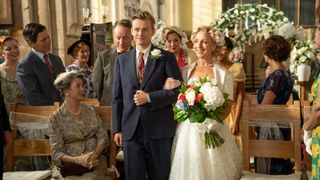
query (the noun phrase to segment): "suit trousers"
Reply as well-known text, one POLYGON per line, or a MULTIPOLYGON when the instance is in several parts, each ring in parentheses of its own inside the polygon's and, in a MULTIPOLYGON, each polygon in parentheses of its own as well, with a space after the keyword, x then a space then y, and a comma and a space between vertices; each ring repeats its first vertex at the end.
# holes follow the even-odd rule
POLYGON ((3 162, 4 164, 4 160, 2 159, 4 159, 3 155, 4 157, 4 147, 2 143, 1 142, 0 149, 0 165, 1 171, 0 180, 4 179, 3 178, 3 173, 4 167, 3 169, 4 165, 3 162))
POLYGON ((170 171, 171 163, 171 150, 173 138, 152 139, 145 136, 144 129, 140 119, 137 126, 137 127, 133 136, 130 140, 124 142, 125 180, 141 180, 145 179, 154 180, 168 180, 170 171))

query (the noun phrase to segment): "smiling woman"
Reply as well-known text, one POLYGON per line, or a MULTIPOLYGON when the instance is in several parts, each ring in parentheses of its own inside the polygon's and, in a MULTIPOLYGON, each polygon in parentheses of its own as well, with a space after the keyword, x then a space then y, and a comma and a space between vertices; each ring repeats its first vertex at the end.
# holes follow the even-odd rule
POLYGON ((18 61, 20 57, 20 53, 18 41, 12 37, 8 36, 8 37, 4 38, 2 42, 0 44, 0 49, 2 49, 2 53, 4 58, 4 62, 0 66, 0 77, 2 86, 1 86, 4 99, 4 102, 8 110, 8 107, 9 109, 11 103, 25 104, 26 100, 18 86, 16 78, 16 73, 17 67, 19 62, 18 61))
POLYGON ((66 71, 68 72, 73 70, 78 71, 83 74, 85 81, 85 86, 86 90, 85 97, 90 98, 95 98, 96 96, 95 92, 93 88, 93 84, 91 79, 93 70, 93 68, 87 64, 89 60, 90 54, 90 50, 91 46, 90 42, 89 42, 85 40, 79 40, 75 42, 68 48, 67 53, 73 57, 74 58, 74 62, 70 65, 66 67, 66 71))

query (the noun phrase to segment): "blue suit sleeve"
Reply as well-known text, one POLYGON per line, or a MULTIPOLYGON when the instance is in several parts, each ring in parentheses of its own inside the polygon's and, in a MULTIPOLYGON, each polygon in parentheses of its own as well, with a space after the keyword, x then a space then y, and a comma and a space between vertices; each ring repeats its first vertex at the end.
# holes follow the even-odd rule
POLYGON ((50 105, 52 104, 44 95, 40 93, 40 88, 37 83, 37 80, 32 71, 28 65, 23 63, 21 63, 18 65, 17 72, 17 81, 18 85, 22 91, 23 94, 27 99, 28 104, 31 105, 37 106, 38 105, 50 105))
MULTIPOLYGON (((155 110, 163 108, 171 105, 175 103, 178 95, 179 93, 179 88, 174 88, 176 89, 168 90, 162 89, 157 91, 149 92, 149 95, 151 103, 151 110, 155 110)), ((171 77, 171 78, 182 81, 182 76, 176 60, 176 59, 172 53, 167 53, 165 57, 163 58, 166 58, 166 64, 165 69, 167 78, 171 77)))

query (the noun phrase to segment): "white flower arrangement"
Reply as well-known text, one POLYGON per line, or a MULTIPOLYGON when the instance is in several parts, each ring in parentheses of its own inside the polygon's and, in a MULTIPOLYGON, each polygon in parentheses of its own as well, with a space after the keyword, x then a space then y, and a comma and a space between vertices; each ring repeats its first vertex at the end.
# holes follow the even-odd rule
POLYGON ((163 41, 162 39, 162 35, 163 29, 165 26, 163 21, 161 20, 159 20, 157 24, 158 27, 156 27, 156 31, 152 38, 152 44, 159 48, 164 49, 164 45, 165 46, 163 41))
POLYGON ((252 40, 256 40, 262 37, 267 38, 271 35, 274 34, 276 29, 289 22, 288 18, 284 16, 284 12, 268 7, 265 3, 264 5, 256 4, 237 4, 232 8, 223 13, 219 19, 215 21, 212 25, 217 28, 228 36, 228 28, 233 27, 236 34, 235 40, 237 45, 240 49, 244 50, 245 45, 249 44, 250 46, 252 40), (242 33, 238 33, 238 24, 240 20, 244 20, 244 25, 242 33))
POLYGON ((316 57, 316 53, 318 53, 318 50, 309 42, 302 42, 297 40, 296 42, 295 40, 295 45, 290 55, 290 70, 292 74, 294 79, 298 78, 297 77, 297 66, 304 63, 310 65, 314 62, 316 57))

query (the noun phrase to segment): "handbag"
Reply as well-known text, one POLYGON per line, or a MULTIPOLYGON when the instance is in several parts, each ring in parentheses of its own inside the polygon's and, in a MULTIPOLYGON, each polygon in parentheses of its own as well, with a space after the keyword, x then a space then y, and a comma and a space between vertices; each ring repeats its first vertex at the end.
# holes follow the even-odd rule
POLYGON ((82 166, 78 164, 67 162, 63 162, 63 167, 62 165, 60 172, 61 170, 61 173, 62 177, 73 176, 81 176, 86 173, 91 172, 95 169, 94 168, 90 169, 86 167, 82 166))

